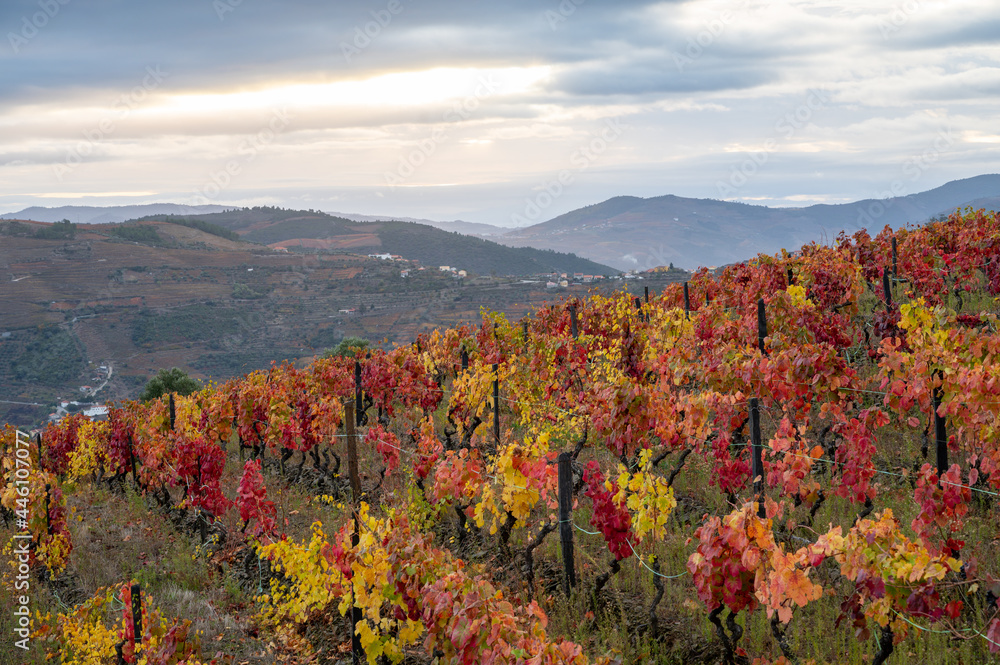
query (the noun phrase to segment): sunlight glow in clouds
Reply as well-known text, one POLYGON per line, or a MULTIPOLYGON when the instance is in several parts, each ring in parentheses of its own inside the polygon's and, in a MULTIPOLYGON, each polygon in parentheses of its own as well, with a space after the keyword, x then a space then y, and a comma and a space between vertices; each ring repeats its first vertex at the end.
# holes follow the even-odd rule
POLYGON ((168 114, 192 114, 263 110, 283 107, 300 108, 335 106, 413 106, 442 103, 491 90, 500 95, 522 94, 535 88, 551 76, 551 66, 480 69, 437 68, 424 71, 390 73, 364 80, 272 86, 253 91, 205 94, 186 94, 173 97, 151 111, 168 114))
MULTIPOLYGON (((525 200, 572 164, 572 156, 612 120, 624 127, 621 135, 543 213, 548 218, 619 195, 727 198, 781 205, 873 197, 900 178, 912 193, 978 174, 1000 172, 1000 7, 995 0, 641 0, 578 2, 555 23, 546 18, 562 6, 558 0, 512 0, 503 3, 403 2, 402 9, 363 50, 346 61, 339 46, 372 19, 372 4, 358 0, 237 3, 221 22, 206 0, 130 4, 121 0, 75 0, 18 52, 0 50, 0 209, 15 211, 30 205, 85 201, 100 204, 185 200, 235 161, 238 167, 212 202, 229 205, 261 203, 345 212, 507 223, 525 200), (902 171, 943 133, 955 138, 914 181, 902 171), (387 187, 385 173, 398 173, 403 162, 408 175, 398 187, 387 187), (276 132, 270 124, 278 111, 289 118, 276 132), (814 90, 825 91, 822 104, 809 104, 814 90)), ((0 1, 0 31, 17 29, 25 12, 37 11, 37 0, 0 1)))
POLYGON ((145 197, 154 195, 158 192, 152 191, 121 191, 117 192, 61 192, 39 193, 29 194, 29 196, 35 196, 40 198, 63 199, 88 198, 97 197, 97 198, 114 197, 145 197))

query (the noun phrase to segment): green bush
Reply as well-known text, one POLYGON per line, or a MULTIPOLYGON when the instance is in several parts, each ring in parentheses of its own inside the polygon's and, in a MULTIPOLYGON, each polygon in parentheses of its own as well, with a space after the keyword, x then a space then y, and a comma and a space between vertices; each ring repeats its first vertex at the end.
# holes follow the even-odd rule
POLYGON ((334 357, 338 356, 351 357, 357 357, 363 354, 370 345, 369 341, 365 339, 357 337, 346 337, 336 347, 329 349, 324 353, 324 357, 334 357))
POLYGON ((259 299, 264 298, 266 294, 262 293, 243 283, 236 283, 233 288, 233 298, 238 299, 259 299))
POLYGON ((67 219, 64 219, 60 222, 56 222, 49 226, 43 227, 37 230, 34 234, 34 238, 45 239, 72 239, 75 237, 76 225, 72 223, 67 219))

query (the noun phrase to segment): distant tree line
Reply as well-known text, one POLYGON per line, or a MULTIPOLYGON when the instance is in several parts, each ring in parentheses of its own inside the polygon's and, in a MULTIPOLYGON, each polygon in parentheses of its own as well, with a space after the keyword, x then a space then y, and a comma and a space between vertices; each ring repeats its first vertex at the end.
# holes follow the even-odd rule
POLYGON ((34 234, 34 238, 47 239, 74 239, 77 226, 67 219, 63 220, 38 229, 34 234))
POLYGON ((162 246, 166 244, 164 238, 158 233, 154 227, 146 226, 121 225, 113 227, 110 231, 110 235, 124 240, 158 246, 162 246))
POLYGON ((165 215, 157 215, 147 216, 140 219, 129 221, 153 221, 169 223, 191 228, 213 235, 234 241, 239 241, 240 237, 238 233, 219 225, 201 219, 176 215, 165 215))
POLYGON ((33 231, 32 226, 15 220, 0 224, 0 235, 24 237, 31 237, 42 239, 62 240, 75 238, 77 225, 72 223, 67 218, 62 221, 43 226, 33 231))

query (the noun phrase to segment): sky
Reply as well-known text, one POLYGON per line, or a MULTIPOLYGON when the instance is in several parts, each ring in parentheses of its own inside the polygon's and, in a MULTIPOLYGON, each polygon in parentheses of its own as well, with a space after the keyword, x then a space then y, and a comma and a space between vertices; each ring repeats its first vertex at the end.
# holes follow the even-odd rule
POLYGON ((281 207, 515 225, 534 223, 620 195, 647 197, 669 194, 782 206, 834 203, 931 189, 951 180, 1000 171, 1000 7, 995 0, 755 0, 737 1, 461 0, 170 0, 4 0, 0 5, 0 213, 35 205, 121 205, 160 202, 281 207))

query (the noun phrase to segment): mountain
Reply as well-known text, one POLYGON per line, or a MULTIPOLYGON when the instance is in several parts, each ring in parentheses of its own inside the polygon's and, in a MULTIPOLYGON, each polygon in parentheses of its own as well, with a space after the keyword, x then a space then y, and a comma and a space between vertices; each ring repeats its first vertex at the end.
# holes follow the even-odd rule
MULTIPOLYGON (((0 420, 28 428, 42 422, 59 401, 76 399, 94 403, 135 397, 149 377, 161 368, 179 367, 199 378, 221 379, 269 366, 272 361, 307 359, 351 335, 378 342, 407 343, 436 328, 480 323, 482 306, 517 320, 545 302, 568 297, 585 297, 590 289, 607 291, 628 286, 639 294, 645 285, 659 293, 669 282, 686 278, 684 273, 658 273, 631 284, 609 279, 550 289, 546 280, 488 276, 464 278, 438 268, 438 261, 426 267, 411 262, 369 258, 366 251, 309 252, 282 251, 234 237, 233 231, 205 221, 176 218, 123 224, 68 224, 0 219, 0 420)), ((399 221, 413 234, 300 212, 256 209, 225 214, 231 223, 243 216, 252 223, 241 227, 245 235, 281 232, 283 217, 288 224, 343 224, 373 229, 371 236, 392 246, 431 242, 453 251, 461 241, 491 257, 531 263, 530 256, 551 257, 554 253, 487 245, 485 241, 399 221)), ((596 265, 576 258, 581 265, 596 265)))
POLYGON ((364 215, 360 214, 331 212, 331 216, 359 222, 394 221, 418 223, 434 227, 442 230, 483 237, 497 236, 508 232, 511 228, 482 223, 468 222, 460 220, 448 221, 438 221, 407 217, 364 215))
POLYGON ((87 223, 91 224, 118 223, 141 216, 170 214, 179 215, 195 215, 218 212, 231 209, 231 207, 215 205, 192 206, 168 203, 149 204, 107 207, 87 206, 62 206, 53 208, 34 206, 17 212, 0 215, 0 219, 29 220, 44 222, 55 222, 67 219, 74 223, 80 224, 87 223))
POLYGON ((299 211, 268 207, 256 207, 230 210, 209 214, 174 217, 159 215, 139 218, 145 220, 168 221, 172 219, 205 222, 234 231, 244 240, 290 251, 319 252, 347 252, 365 254, 393 254, 431 267, 451 266, 481 275, 533 275, 541 273, 559 272, 610 275, 618 271, 605 265, 562 252, 528 247, 511 247, 477 237, 446 231, 423 224, 399 221, 358 222, 317 211, 299 211))
POLYGON ((567 213, 545 222, 509 232, 495 239, 504 244, 556 249, 575 253, 622 270, 651 268, 672 263, 685 268, 719 265, 745 260, 759 253, 773 253, 812 242, 831 242, 842 230, 851 233, 863 227, 874 235, 886 225, 898 228, 966 207, 1000 209, 1000 175, 992 174, 955 181, 922 193, 884 199, 868 199, 840 205, 816 205, 800 208, 774 208, 708 199, 693 199, 669 195, 651 198, 617 197, 567 213))

